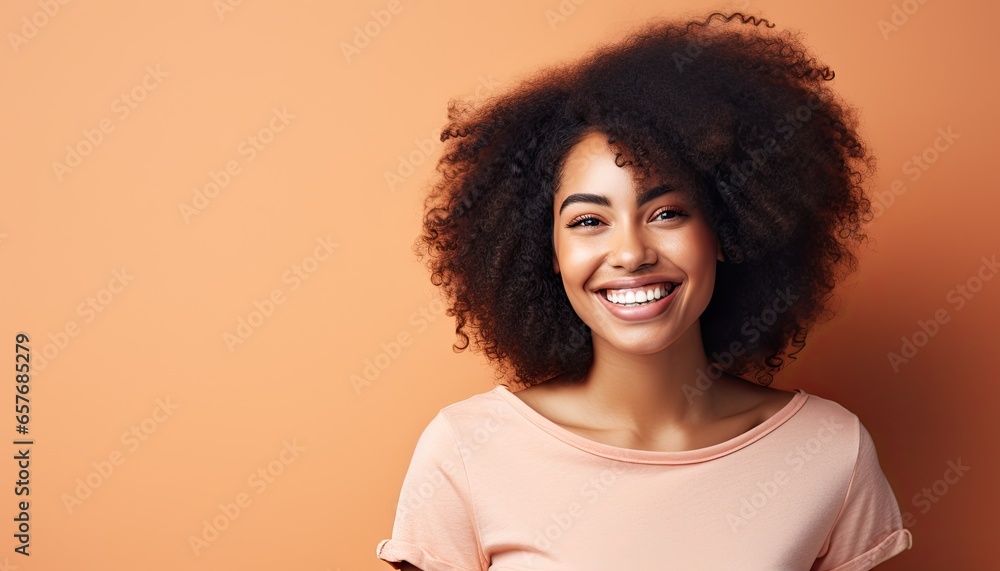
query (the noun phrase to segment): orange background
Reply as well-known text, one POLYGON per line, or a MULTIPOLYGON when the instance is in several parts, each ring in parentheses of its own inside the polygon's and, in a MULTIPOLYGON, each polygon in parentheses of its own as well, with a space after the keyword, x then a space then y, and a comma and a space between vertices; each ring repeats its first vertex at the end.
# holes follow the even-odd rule
POLYGON ((653 16, 702 15, 712 8, 744 9, 805 34, 806 44, 838 74, 832 86, 860 109, 865 133, 880 159, 875 191, 888 198, 894 179, 906 185, 871 226, 876 245, 861 254, 861 269, 840 290, 841 316, 819 329, 773 385, 831 397, 860 416, 875 439, 883 468, 910 520, 915 546, 884 565, 885 569, 987 569, 998 528, 996 374, 1000 280, 986 281, 960 310, 948 291, 969 281, 1000 248, 996 226, 997 6, 982 2, 853 1, 833 4, 777 0, 695 1, 341 2, 192 1, 157 3, 16 0, 0 4, 3 68, 0 239, 2 282, 0 437, 8 442, 0 466, 0 569, 264 569, 331 570, 389 569, 373 555, 378 540, 389 536, 400 485, 419 433, 440 407, 494 387, 491 368, 479 355, 452 352, 453 324, 410 245, 417 234, 449 97, 483 97, 541 66, 571 59, 653 16), (31 336, 30 558, 14 554, 15 480, 15 334, 31 336), (950 319, 895 373, 886 357, 942 309, 950 319), (971 470, 945 488, 932 486, 959 460, 971 470), (906 161, 923 152, 934 159, 915 181, 906 161), (351 386, 376 361, 384 367, 368 385, 351 386), (926 510, 912 500, 925 487, 936 497, 926 510), (959 137, 931 152, 939 128, 959 137), (196 551, 189 539, 206 533, 212 539, 196 551), (895 12, 898 30, 879 31, 895 12), (361 46, 348 58, 343 45, 361 46))

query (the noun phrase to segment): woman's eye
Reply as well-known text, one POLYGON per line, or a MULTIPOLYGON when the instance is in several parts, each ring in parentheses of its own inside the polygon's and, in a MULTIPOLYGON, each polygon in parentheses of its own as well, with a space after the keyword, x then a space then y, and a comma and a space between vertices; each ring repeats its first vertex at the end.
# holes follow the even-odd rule
POLYGON ((687 216, 687 214, 681 210, 677 209, 669 208, 658 213, 655 218, 662 220, 672 220, 683 217, 687 216), (676 215, 664 218, 661 216, 664 214, 671 214, 676 215))
POLYGON ((584 216, 575 220, 566 226, 569 228, 579 226, 585 226, 592 227, 597 225, 595 224, 600 222, 598 219, 592 216, 584 216), (583 224, 588 221, 592 221, 596 223, 594 224, 583 224))

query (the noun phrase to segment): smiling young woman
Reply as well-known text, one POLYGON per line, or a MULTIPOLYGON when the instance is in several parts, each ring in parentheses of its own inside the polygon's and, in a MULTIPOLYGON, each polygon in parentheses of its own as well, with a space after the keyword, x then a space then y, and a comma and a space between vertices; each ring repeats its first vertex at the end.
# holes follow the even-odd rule
POLYGON ((573 310, 590 330, 594 357, 585 379, 575 384, 559 383, 560 377, 518 391, 516 395, 544 416, 573 431, 601 442, 632 449, 687 450, 721 443, 759 425, 791 400, 793 392, 762 388, 725 372, 700 399, 684 399, 684 388, 697 386, 696 372, 709 369, 698 321, 712 298, 717 262, 725 259, 713 229, 690 195, 697 190, 691 180, 675 173, 668 181, 662 177, 644 191, 629 172, 617 166, 615 152, 607 143, 607 135, 588 129, 567 155, 554 199, 553 268, 559 274, 573 310))
POLYGON ((399 570, 602 569, 809 569, 813 571, 864 571, 911 547, 911 540, 869 434, 857 416, 835 402, 801 390, 787 391, 768 387, 789 346, 803 347, 807 331, 825 317, 831 290, 857 264, 851 248, 865 237, 860 225, 872 214, 862 185, 872 158, 858 138, 853 111, 822 84, 834 77, 789 34, 768 33, 767 20, 715 13, 698 22, 656 22, 572 65, 548 69, 479 107, 453 107, 442 139, 451 144, 438 165, 443 177, 429 197, 420 244, 431 257, 432 282, 444 288, 464 350, 473 334, 479 348, 520 390, 505 384, 440 409, 420 436, 403 483, 391 537, 378 542, 376 555, 399 570))

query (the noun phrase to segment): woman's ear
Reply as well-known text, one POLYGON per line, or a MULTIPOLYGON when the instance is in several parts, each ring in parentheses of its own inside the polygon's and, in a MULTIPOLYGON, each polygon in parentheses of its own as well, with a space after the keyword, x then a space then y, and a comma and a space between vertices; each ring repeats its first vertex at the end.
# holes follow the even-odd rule
POLYGON ((718 247, 718 251, 717 256, 718 261, 725 262, 725 257, 720 243, 718 247))
POLYGON ((554 254, 552 259, 553 265, 553 269, 555 274, 558 275, 559 273, 559 268, 558 261, 555 255, 554 254))

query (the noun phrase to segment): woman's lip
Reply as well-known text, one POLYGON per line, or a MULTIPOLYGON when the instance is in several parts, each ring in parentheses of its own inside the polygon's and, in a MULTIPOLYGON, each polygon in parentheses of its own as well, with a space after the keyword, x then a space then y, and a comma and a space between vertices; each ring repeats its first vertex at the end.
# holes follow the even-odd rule
POLYGON ((653 302, 638 306, 628 307, 611 302, 606 297, 604 289, 594 293, 600 298, 602 304, 607 308, 610 313, 623 320, 630 321, 644 321, 657 317, 666 311, 670 306, 675 296, 681 285, 677 284, 669 294, 653 302))

